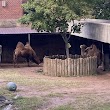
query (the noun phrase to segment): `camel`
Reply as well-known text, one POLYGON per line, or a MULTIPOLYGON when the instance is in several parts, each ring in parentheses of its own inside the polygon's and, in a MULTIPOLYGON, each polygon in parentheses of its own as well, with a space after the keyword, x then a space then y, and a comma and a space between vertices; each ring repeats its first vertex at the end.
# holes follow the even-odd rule
POLYGON ((101 52, 96 46, 97 45, 93 44, 91 46, 86 48, 85 51, 87 52, 87 56, 97 56, 97 62, 98 66, 102 64, 103 60, 103 56, 101 52))
POLYGON ((99 49, 97 48, 95 44, 92 44, 92 45, 88 47, 84 44, 82 45, 80 45, 81 51, 81 56, 84 57, 97 56, 97 64, 98 66, 102 65, 104 60, 103 59, 103 55, 99 49))
POLYGON ((33 49, 32 48, 28 42, 27 42, 25 46, 24 45, 22 42, 18 42, 16 48, 13 53, 13 56, 14 68, 16 63, 17 64, 18 57, 22 57, 27 59, 26 60, 28 64, 28 66, 30 66, 29 63, 30 60, 37 64, 40 64, 40 60, 33 49))
POLYGON ((84 57, 88 56, 87 55, 87 52, 84 50, 88 47, 84 44, 82 45, 80 45, 81 52, 81 56, 84 57))

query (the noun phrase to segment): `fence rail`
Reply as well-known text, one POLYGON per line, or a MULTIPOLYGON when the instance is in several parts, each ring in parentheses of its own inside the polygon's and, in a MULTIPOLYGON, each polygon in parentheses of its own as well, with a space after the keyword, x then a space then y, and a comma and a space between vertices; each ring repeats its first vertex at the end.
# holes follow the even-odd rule
POLYGON ((97 66, 97 57, 93 56, 95 57, 89 57, 83 58, 79 56, 75 55, 73 56, 69 57, 71 58, 67 58, 64 56, 48 56, 44 57, 44 63, 43 70, 45 75, 54 76, 58 76, 58 77, 62 76, 66 77, 64 76, 85 76, 89 75, 96 74, 97 66))

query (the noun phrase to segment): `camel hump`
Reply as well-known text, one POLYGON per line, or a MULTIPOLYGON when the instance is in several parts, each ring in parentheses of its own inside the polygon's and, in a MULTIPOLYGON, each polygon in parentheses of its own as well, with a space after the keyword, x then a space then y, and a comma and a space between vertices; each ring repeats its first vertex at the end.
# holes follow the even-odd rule
POLYGON ((94 44, 91 45, 93 49, 97 49, 96 45, 94 44))
POLYGON ((29 43, 30 42, 26 42, 26 45, 24 47, 29 49, 32 50, 32 48, 29 43))
POLYGON ((98 51, 99 50, 95 44, 93 44, 90 46, 91 48, 92 49, 95 51, 98 51))
POLYGON ((27 49, 32 52, 33 56, 36 56, 36 53, 35 52, 29 43, 30 42, 26 42, 26 46, 25 44, 24 48, 27 49))
POLYGON ((18 42, 16 48, 24 49, 22 48, 24 48, 24 44, 22 42, 18 42))

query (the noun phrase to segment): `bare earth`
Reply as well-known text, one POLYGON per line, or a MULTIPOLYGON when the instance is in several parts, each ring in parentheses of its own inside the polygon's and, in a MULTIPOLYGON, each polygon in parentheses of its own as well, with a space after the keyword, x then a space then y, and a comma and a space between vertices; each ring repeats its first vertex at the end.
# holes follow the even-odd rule
MULTIPOLYGON (((48 100, 48 104, 46 104, 38 110, 47 110, 50 108, 65 104, 72 103, 77 103, 78 99, 79 96, 80 98, 79 105, 77 105, 76 108, 80 105, 81 107, 82 101, 80 100, 83 100, 83 107, 85 103, 85 107, 87 106, 86 103, 86 102, 90 101, 89 98, 93 100, 94 101, 89 103, 94 103, 96 102, 101 103, 99 102, 105 103, 110 102, 110 75, 109 71, 107 74, 107 72, 100 75, 91 76, 81 77, 69 77, 65 78, 61 77, 54 77, 46 76, 42 74, 42 67, 36 67, 32 66, 34 67, 24 67, 16 68, 10 67, 8 68, 2 67, 3 69, 10 70, 10 69, 15 71, 15 70, 21 75, 25 76, 29 79, 30 78, 31 80, 38 79, 50 81, 52 82, 53 81, 57 83, 57 81, 64 81, 67 83, 65 84, 70 84, 70 88, 69 86, 61 83, 63 85, 61 86, 56 84, 56 85, 50 87, 44 88, 46 87, 42 88, 44 89, 40 88, 40 85, 36 87, 39 89, 34 88, 34 86, 31 86, 31 85, 27 87, 20 85, 18 85, 18 94, 19 94, 25 97, 37 96, 42 97, 47 97, 48 95, 49 102, 48 100), (51 97, 51 95, 52 95, 54 96, 51 97), (74 84, 77 83, 76 85, 74 84), (72 85, 73 83, 73 87, 72 85), (86 97, 86 101, 85 99, 86 97), (50 98, 49 96, 50 95, 50 98)), ((0 79, 0 82, 4 81, 2 80, 4 79, 0 79)), ((42 83, 41 86, 42 87, 43 87, 42 83)))

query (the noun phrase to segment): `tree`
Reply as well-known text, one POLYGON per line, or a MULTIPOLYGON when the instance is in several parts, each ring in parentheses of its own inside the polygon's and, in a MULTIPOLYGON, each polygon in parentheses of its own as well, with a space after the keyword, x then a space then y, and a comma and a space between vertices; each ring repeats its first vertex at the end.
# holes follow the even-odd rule
POLYGON ((38 31, 45 31, 43 30, 50 32, 56 32, 57 29, 60 33, 65 43, 66 53, 67 57, 69 57, 69 52, 68 43, 71 35, 70 33, 76 29, 81 27, 81 25, 77 25, 76 28, 75 27, 73 22, 73 27, 72 25, 71 30, 72 31, 68 32, 68 36, 67 34, 68 26, 68 22, 72 21, 74 21, 74 19, 79 19, 85 17, 86 15, 90 15, 91 9, 90 9, 88 4, 87 4, 86 0, 53 0, 28 0, 28 2, 24 4, 23 5, 24 10, 25 14, 23 16, 20 20, 21 23, 26 24, 31 24, 31 27, 37 30, 38 31))
POLYGON ((93 9, 93 16, 98 19, 105 19, 109 20, 110 18, 110 0, 93 0, 91 3, 93 7, 94 11, 93 9))

